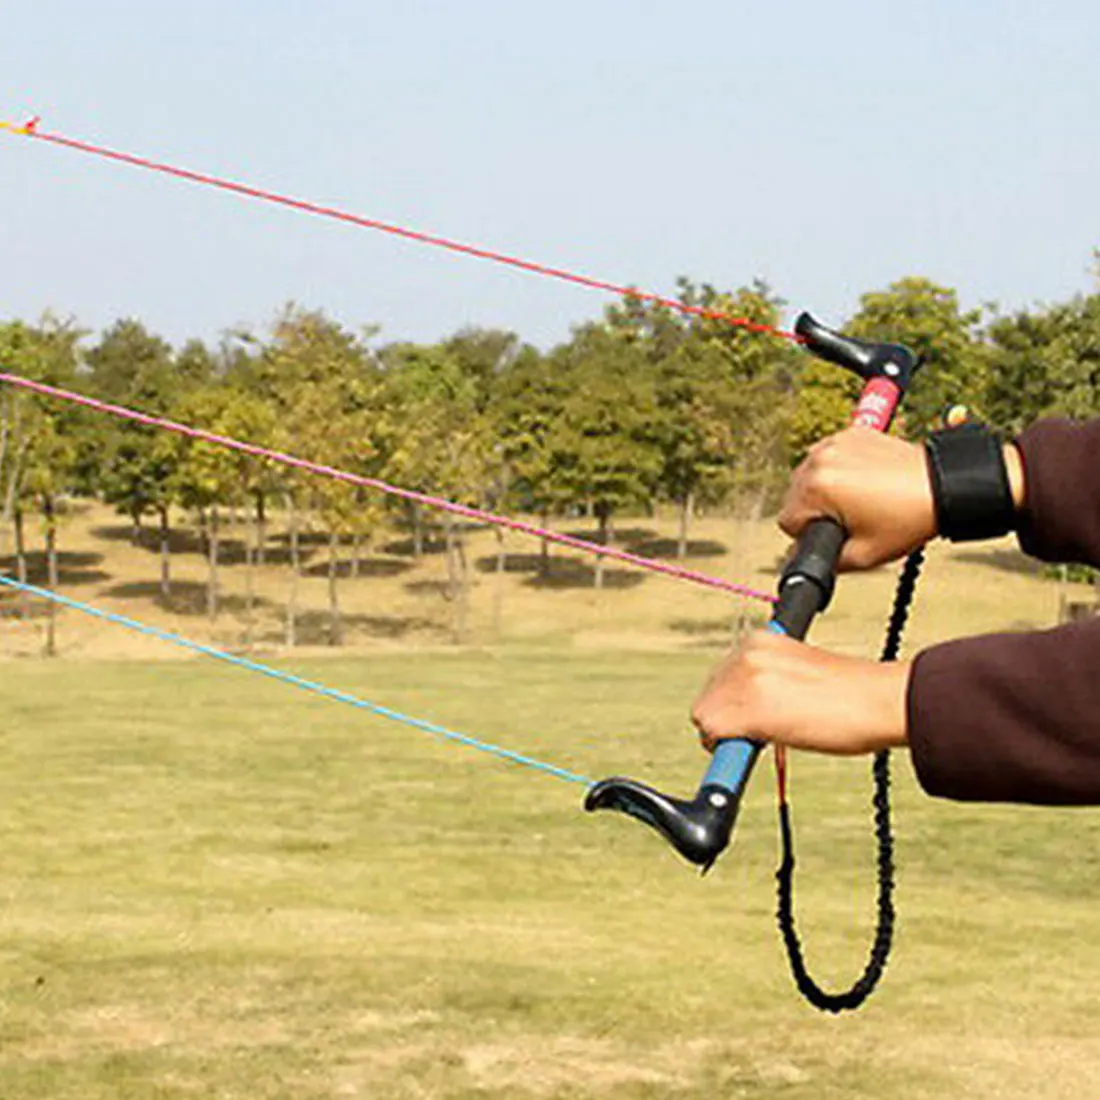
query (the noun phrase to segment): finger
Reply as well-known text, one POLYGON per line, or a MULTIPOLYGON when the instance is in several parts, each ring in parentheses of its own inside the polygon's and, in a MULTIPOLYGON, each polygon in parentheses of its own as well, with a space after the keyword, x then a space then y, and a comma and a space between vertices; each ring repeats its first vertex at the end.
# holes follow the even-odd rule
POLYGON ((791 537, 797 537, 812 520, 822 517, 825 513, 819 502, 803 482, 796 480, 791 483, 777 518, 778 526, 791 537))
POLYGON ((863 548, 857 544, 853 544, 853 540, 849 539, 842 547, 837 564, 838 573, 860 572, 870 568, 866 560, 866 555, 863 548))

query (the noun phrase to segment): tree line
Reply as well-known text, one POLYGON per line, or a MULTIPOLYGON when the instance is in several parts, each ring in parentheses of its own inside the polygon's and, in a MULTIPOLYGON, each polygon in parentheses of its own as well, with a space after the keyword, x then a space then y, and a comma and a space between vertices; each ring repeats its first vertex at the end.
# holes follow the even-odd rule
MULTIPOLYGON (((674 506, 679 517, 677 554, 686 554, 692 518, 705 509, 759 515, 775 500, 791 467, 814 440, 845 425, 859 382, 782 340, 627 297, 550 350, 539 350, 513 332, 471 327, 433 344, 378 343, 378 329, 351 330, 320 312, 287 306, 265 331, 235 330, 213 347, 194 339, 176 348, 131 317, 120 320, 93 340, 73 322, 50 318, 0 324, 0 367, 6 371, 476 507, 535 515, 547 523, 561 517, 590 516, 600 544, 610 543, 616 516, 674 506)), ((0 399, 0 501, 18 579, 27 578, 27 516, 39 516, 49 586, 58 584, 58 510, 65 497, 98 498, 128 516, 136 538, 150 527, 160 544, 160 592, 171 596, 173 514, 194 517, 209 566, 205 600, 211 618, 219 608, 219 558, 227 514, 246 517, 247 602, 252 600, 252 565, 263 565, 271 514, 278 511, 288 547, 291 583, 286 614, 286 642, 297 641, 296 587, 304 531, 322 532, 328 547, 331 641, 341 638, 337 581, 342 548, 353 545, 352 561, 382 528, 403 525, 418 556, 433 520, 418 506, 4 386, 0 399)), ((865 295, 844 330, 855 336, 908 343, 924 360, 897 430, 918 438, 956 401, 1008 434, 1045 414, 1100 415, 1100 293, 1004 315, 993 309, 963 310, 953 289, 912 276, 865 295)), ((680 301, 778 327, 785 304, 763 283, 728 292, 681 280, 680 301)), ((452 588, 461 591, 465 567, 462 532, 448 514, 441 520, 452 588)), ((594 584, 603 583, 602 563, 597 557, 594 584)))

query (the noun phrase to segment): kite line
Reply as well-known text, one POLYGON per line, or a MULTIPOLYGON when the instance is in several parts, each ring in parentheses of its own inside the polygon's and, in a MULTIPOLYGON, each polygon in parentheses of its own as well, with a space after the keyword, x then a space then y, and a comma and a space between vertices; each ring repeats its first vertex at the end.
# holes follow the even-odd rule
POLYGON ((594 781, 573 772, 426 720, 416 718, 394 709, 270 666, 97 607, 93 605, 0 574, 0 585, 53 603, 175 646, 278 681, 282 683, 327 699, 367 711, 381 717, 524 767, 536 770, 562 780, 590 787, 594 781))
POLYGON ((682 302, 676 299, 515 256, 492 249, 369 217, 206 173, 196 171, 43 130, 37 116, 22 124, 0 120, 0 130, 100 158, 168 176, 191 183, 233 193, 240 196, 383 233, 409 241, 598 291, 659 306, 684 314, 720 322, 752 332, 802 343, 801 338, 793 332, 723 311, 682 302))
POLYGON ((463 517, 625 563, 641 569, 756 600, 774 602, 775 596, 727 580, 558 532, 519 520, 461 504, 418 491, 402 488, 379 479, 351 472, 165 418, 152 415, 0 370, 0 383, 8 384, 49 398, 65 401, 119 418, 232 450, 282 465, 389 495, 463 517))

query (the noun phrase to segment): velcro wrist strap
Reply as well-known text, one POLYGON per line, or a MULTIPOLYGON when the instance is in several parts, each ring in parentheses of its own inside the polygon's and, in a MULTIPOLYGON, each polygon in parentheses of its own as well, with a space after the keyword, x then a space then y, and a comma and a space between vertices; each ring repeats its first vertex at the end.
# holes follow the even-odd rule
POLYGON ((1001 443, 997 437, 982 425, 971 423, 931 433, 925 443, 939 535, 955 542, 979 540, 1002 536, 1013 530, 1015 525, 1015 509, 1001 443))

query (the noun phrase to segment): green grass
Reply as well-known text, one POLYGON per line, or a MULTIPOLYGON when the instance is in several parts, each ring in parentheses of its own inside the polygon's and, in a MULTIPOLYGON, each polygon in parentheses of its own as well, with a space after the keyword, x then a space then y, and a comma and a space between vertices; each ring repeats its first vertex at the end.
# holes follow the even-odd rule
MULTIPOLYGON (((950 806, 923 798, 898 759, 899 941, 882 989, 859 1016, 822 1017, 796 999, 774 927, 775 830, 770 769, 762 768, 742 816, 736 847, 702 880, 634 822, 579 811, 584 790, 263 680, 203 663, 11 662, 4 666, 0 707, 0 1099, 379 1097, 388 1100, 809 1098, 1053 1097, 1094 1095, 1100 1072, 1096 982, 1100 964, 1100 817, 1092 813, 950 806)), ((489 653, 399 654, 294 665, 297 671, 595 777, 622 771, 692 791, 704 763, 685 727, 685 710, 710 660, 705 654, 568 653, 530 646, 489 653)), ((793 778, 800 861, 798 900, 807 947, 822 978, 842 983, 861 970, 869 937, 873 891, 867 765, 798 757, 793 778)))

